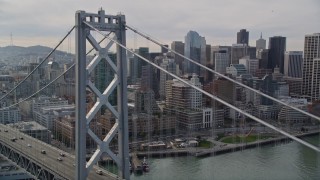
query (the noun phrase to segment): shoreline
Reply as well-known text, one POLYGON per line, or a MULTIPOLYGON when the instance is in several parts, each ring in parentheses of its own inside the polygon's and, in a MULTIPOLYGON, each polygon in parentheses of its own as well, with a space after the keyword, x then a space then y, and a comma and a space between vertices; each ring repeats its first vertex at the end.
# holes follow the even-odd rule
MULTIPOLYGON (((261 146, 267 146, 265 145, 276 144, 277 142, 281 142, 294 141, 289 138, 284 136, 280 136, 282 137, 270 138, 249 143, 235 144, 228 144, 224 146, 220 146, 216 145, 215 147, 208 149, 199 148, 181 149, 175 149, 156 151, 151 151, 147 152, 141 151, 136 152, 136 155, 140 158, 147 157, 145 156, 152 157, 165 157, 186 156, 191 155, 197 157, 205 157, 214 155, 218 155, 228 153, 234 152, 242 150, 249 149, 261 146)), ((313 131, 309 132, 295 135, 297 137, 305 137, 317 135, 320 133, 320 131, 313 131)))

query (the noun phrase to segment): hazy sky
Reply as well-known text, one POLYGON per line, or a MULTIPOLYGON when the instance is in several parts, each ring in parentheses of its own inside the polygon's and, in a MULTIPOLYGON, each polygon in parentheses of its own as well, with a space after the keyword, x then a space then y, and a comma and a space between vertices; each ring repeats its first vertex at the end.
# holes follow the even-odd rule
MULTIPOLYGON (((101 6, 108 14, 116 14, 119 12, 126 15, 127 24, 131 25, 161 40, 162 42, 170 44, 173 40, 184 41, 184 37, 190 29, 196 31, 206 38, 207 44, 216 45, 230 45, 236 42, 236 34, 239 30, 244 28, 249 31, 250 45, 255 46, 255 40, 259 38, 261 31, 264 37, 267 41, 270 36, 283 36, 287 37, 287 50, 303 50, 304 34, 320 33, 320 0, 204 0, 111 0, 18 0, 0 0, 0 46, 6 46, 10 44, 10 35, 12 32, 14 45, 26 46, 39 44, 53 47, 66 33, 74 24, 74 19, 76 10, 83 10, 96 13, 101 6)), ((128 44, 133 44, 134 35, 127 32, 128 44)), ((147 41, 136 46, 152 46, 147 41)))

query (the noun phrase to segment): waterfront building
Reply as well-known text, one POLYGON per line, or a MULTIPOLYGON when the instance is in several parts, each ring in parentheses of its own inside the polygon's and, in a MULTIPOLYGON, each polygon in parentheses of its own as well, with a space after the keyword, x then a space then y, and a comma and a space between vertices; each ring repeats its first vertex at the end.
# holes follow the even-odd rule
POLYGON ((315 33, 313 34, 305 35, 304 48, 304 53, 303 64, 302 75, 303 81, 302 88, 302 92, 301 94, 308 96, 308 100, 316 99, 317 97, 313 96, 316 95, 314 90, 318 88, 319 87, 312 87, 318 83, 314 82, 312 77, 314 73, 313 67, 314 65, 313 61, 318 58, 320 58, 320 33, 315 33))
MULTIPOLYGON (((278 116, 278 120, 283 121, 286 125, 297 123, 305 123, 308 121, 309 117, 306 115, 293 109, 286 106, 284 106, 280 105, 280 110, 278 116)), ((295 98, 287 97, 283 97, 279 100, 294 107, 307 111, 307 107, 308 103, 307 104, 307 99, 295 98)))
MULTIPOLYGON (((199 130, 199 129, 212 127, 213 123, 213 113, 211 108, 207 108, 203 107, 203 100, 202 93, 194 89, 175 79, 171 80, 172 81, 167 81, 166 100, 166 108, 164 108, 165 114, 172 115, 176 116, 176 124, 178 129, 185 130, 199 130)), ((194 73, 190 80, 186 80, 195 86, 202 89, 202 84, 201 84, 197 75, 194 73)))
POLYGON ((221 126, 224 126, 224 109, 221 109, 213 108, 213 126, 217 127, 219 126, 223 127, 221 126))
POLYGON ((312 86, 311 93, 312 99, 313 101, 318 100, 320 100, 320 58, 318 58, 313 60, 313 64, 312 71, 313 71, 312 76, 312 84, 311 88, 312 86))

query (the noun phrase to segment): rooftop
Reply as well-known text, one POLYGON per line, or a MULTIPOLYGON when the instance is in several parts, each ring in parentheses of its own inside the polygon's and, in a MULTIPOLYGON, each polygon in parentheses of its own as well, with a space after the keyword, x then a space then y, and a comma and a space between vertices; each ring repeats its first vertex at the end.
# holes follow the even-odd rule
POLYGON ((8 125, 13 128, 19 129, 20 131, 33 130, 46 130, 48 129, 34 121, 30 121, 28 122, 21 122, 9 124, 8 125))

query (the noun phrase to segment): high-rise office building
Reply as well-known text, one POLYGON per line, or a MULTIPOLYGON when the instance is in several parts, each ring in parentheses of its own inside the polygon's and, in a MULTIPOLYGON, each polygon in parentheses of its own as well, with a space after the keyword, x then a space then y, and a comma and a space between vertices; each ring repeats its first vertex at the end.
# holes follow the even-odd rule
POLYGON ((231 48, 231 63, 234 64, 239 64, 239 59, 244 58, 242 57, 248 56, 253 59, 257 58, 256 57, 256 47, 251 47, 245 44, 233 44, 231 48))
POLYGON ((215 54, 215 71, 221 73, 221 74, 225 74, 226 72, 226 66, 227 68, 230 64, 229 54, 226 51, 222 50, 216 53, 215 54))
POLYGON ((285 51, 284 62, 284 75, 289 77, 300 78, 302 77, 302 66, 303 60, 302 56, 303 52, 301 51, 287 51, 286 53, 285 51))
MULTIPOLYGON (((141 79, 142 71, 142 67, 147 65, 148 63, 144 61, 137 56, 134 56, 130 58, 129 59, 130 65, 129 63, 130 69, 130 83, 135 84, 140 83, 141 79)), ((140 48, 135 50, 135 54, 136 53, 147 59, 151 59, 150 58, 149 48, 145 47, 140 47, 140 48)))
POLYGON ((141 79, 140 88, 144 90, 152 89, 154 80, 153 82, 154 73, 153 75, 154 71, 153 66, 152 66, 149 64, 142 66, 141 69, 141 79))
MULTIPOLYGON (((172 76, 171 76, 167 74, 162 71, 160 71, 160 86, 159 84, 160 90, 160 99, 163 100, 165 99, 166 91, 166 82, 167 80, 171 80, 173 79, 172 76)), ((178 73, 177 72, 177 67, 175 61, 174 63, 174 59, 171 59, 167 57, 164 57, 162 64, 161 62, 161 67, 166 70, 174 74, 178 73)))
POLYGON ((286 37, 276 36, 269 38, 269 54, 268 69, 274 69, 275 67, 279 67, 280 69, 280 73, 284 73, 284 54, 286 50, 286 37))
MULTIPOLYGON (((181 82, 174 78, 170 84, 170 81, 167 81, 166 100, 166 105, 169 107, 176 109, 190 110, 201 109, 203 104, 202 101, 202 93, 181 82)), ((202 85, 199 80, 198 76, 195 74, 193 74, 191 80, 187 80, 189 83, 201 89, 202 89, 202 85)))
POLYGON ((261 32, 260 39, 256 40, 256 47, 257 51, 261 49, 266 49, 266 40, 262 38, 262 34, 261 32))
POLYGON ((225 51, 226 51, 226 52, 229 56, 230 61, 231 59, 231 46, 213 46, 211 47, 210 60, 210 64, 214 65, 212 66, 215 67, 215 54, 222 50, 225 51))
POLYGON ((252 75, 255 75, 257 70, 259 69, 259 60, 257 59, 252 59, 248 57, 250 56, 245 56, 247 57, 244 57, 239 60, 239 64, 243 64, 246 68, 247 72, 252 75))
MULTIPOLYGON (((185 37, 185 51, 184 49, 185 56, 197 62, 203 64, 201 65, 206 65, 206 41, 204 37, 200 36, 197 32, 193 31, 189 31, 185 37)), ((197 75, 204 76, 204 72, 206 71, 201 71, 203 73, 200 73, 200 68, 200 67, 188 61, 184 61, 184 72, 182 73, 187 74, 185 73, 191 74, 196 73, 197 75)))
POLYGON ((314 83, 313 84, 312 77, 314 72, 313 67, 313 60, 320 57, 320 33, 313 33, 315 34, 305 35, 304 52, 303 64, 302 75, 303 80, 302 89, 302 95, 305 95, 309 97, 309 101, 312 97, 312 99, 316 98, 312 96, 312 91, 314 83))
POLYGON ((245 30, 247 29, 242 29, 238 32, 237 33, 237 44, 245 44, 249 45, 249 32, 245 30))
POLYGON ((318 100, 320 100, 320 58, 318 58, 313 60, 313 66, 312 71, 313 69, 312 78, 312 86, 311 93, 312 99, 313 101, 318 100))
POLYGON ((165 46, 163 47, 161 47, 161 53, 167 53, 168 51, 168 49, 164 48, 165 47, 169 48, 168 47, 170 46, 167 45, 163 45, 165 46))
MULTIPOLYGON (((183 55, 184 55, 184 43, 180 41, 173 41, 171 44, 171 49, 183 55)), ((173 59, 174 57, 175 62, 179 67, 180 70, 183 71, 184 67, 183 66, 184 58, 175 54, 173 54, 173 59)), ((182 72, 183 73, 184 75, 184 72, 182 72)))
POLYGON ((268 69, 269 52, 269 50, 267 49, 260 49, 258 50, 257 51, 257 59, 259 59, 259 69, 268 69))
MULTIPOLYGON (((102 59, 95 68, 94 71, 94 82, 97 89, 102 93, 103 93, 105 89, 106 89, 113 79, 114 77, 114 73, 112 68, 107 61, 108 60, 102 59)), ((116 91, 113 91, 109 97, 109 100, 112 105, 116 105, 117 98, 116 93, 116 91)), ((116 54, 112 53, 109 53, 108 55, 111 61, 114 63, 116 62, 116 54)))

